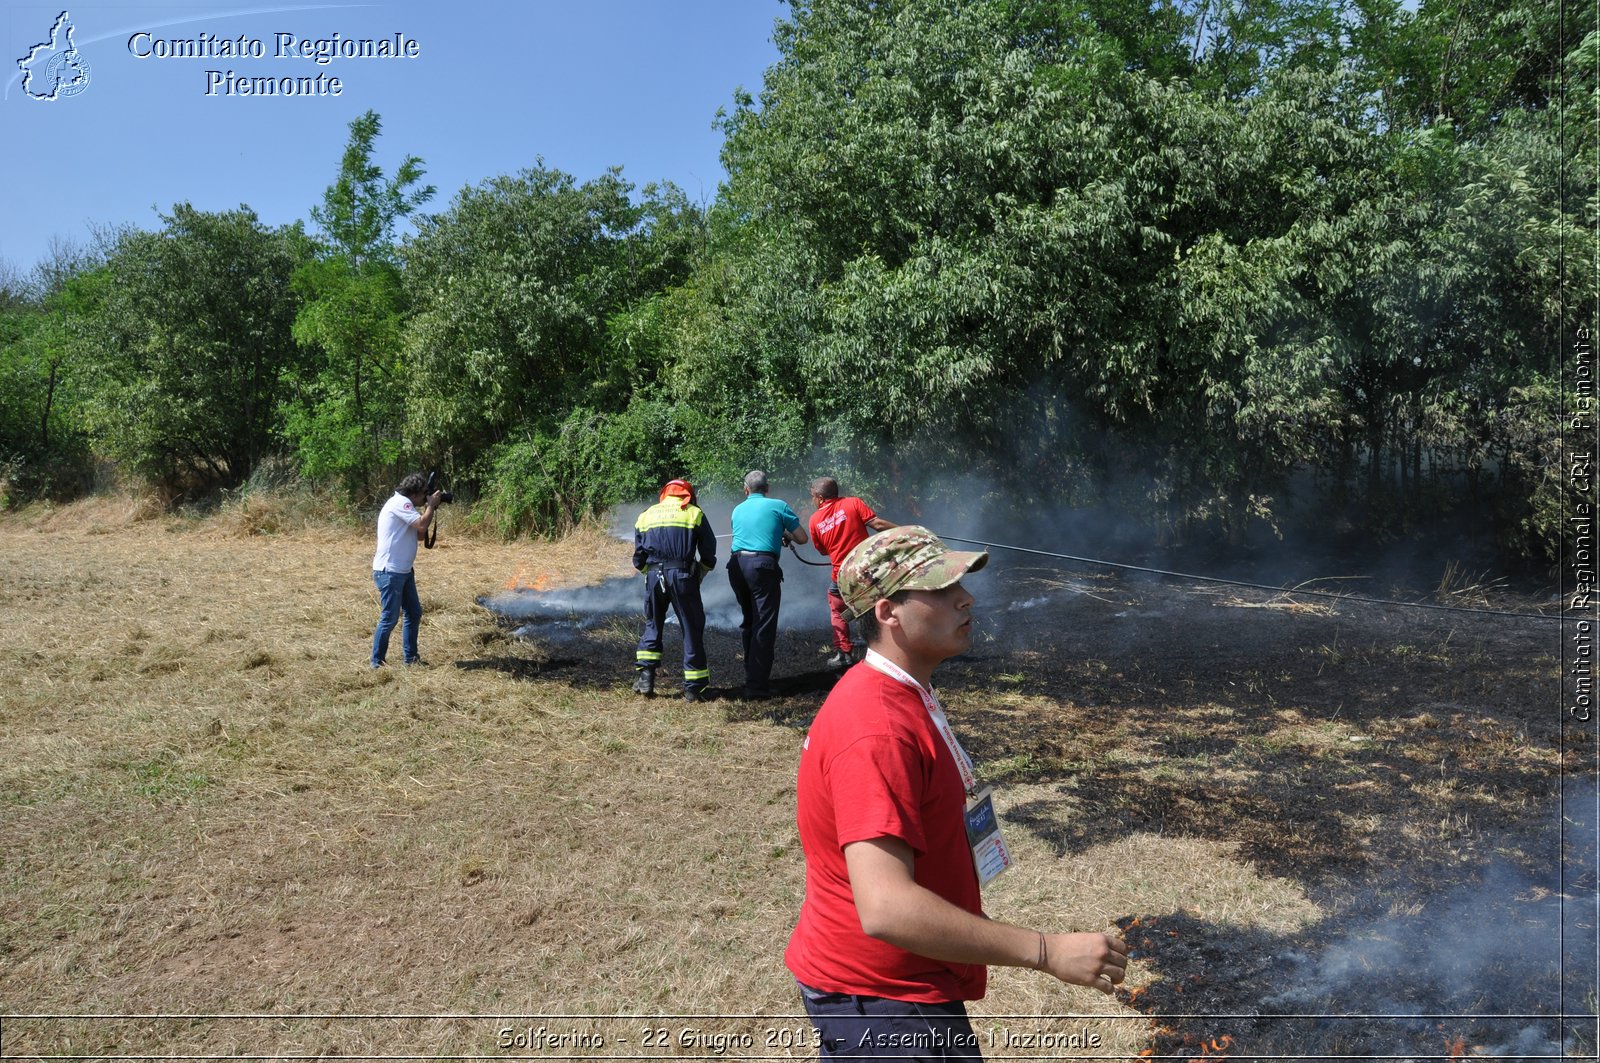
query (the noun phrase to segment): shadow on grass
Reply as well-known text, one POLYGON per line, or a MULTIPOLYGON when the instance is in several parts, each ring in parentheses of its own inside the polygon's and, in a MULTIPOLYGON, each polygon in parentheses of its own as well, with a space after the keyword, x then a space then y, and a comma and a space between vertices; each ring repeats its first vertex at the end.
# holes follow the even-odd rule
POLYGON ((469 660, 458 660, 453 664, 457 669, 465 671, 494 670, 520 680, 533 680, 543 678, 553 673, 572 669, 584 663, 580 658, 552 658, 545 660, 536 660, 524 658, 502 656, 469 660))
POLYGON ((741 687, 723 692, 724 718, 731 723, 765 722, 793 729, 805 730, 809 727, 827 694, 837 680, 839 673, 825 668, 794 674, 774 675, 770 682, 771 698, 748 701, 740 696, 741 687))
POLYGON ((1335 727, 1306 706, 1234 712, 1184 698, 1154 707, 1147 702, 1112 712, 1075 703, 1040 704, 1019 712, 1000 707, 971 709, 962 721, 969 749, 990 782, 1054 786, 1054 794, 1021 803, 1006 818, 1033 831, 1061 855, 1077 853, 1117 836, 1149 832, 1227 841, 1265 873, 1313 885, 1339 881, 1367 866, 1449 864, 1486 852, 1486 837, 1529 866, 1550 854, 1519 835, 1520 826, 1552 816, 1560 784, 1561 755, 1491 721, 1442 722, 1413 709, 1348 703, 1335 727))

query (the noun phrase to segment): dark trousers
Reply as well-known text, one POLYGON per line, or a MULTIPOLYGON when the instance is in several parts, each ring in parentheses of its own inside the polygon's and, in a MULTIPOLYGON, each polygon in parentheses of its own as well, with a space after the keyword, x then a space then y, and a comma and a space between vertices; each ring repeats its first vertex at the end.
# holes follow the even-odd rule
POLYGON ((677 617, 683 639, 683 685, 686 690, 701 691, 708 685, 709 677, 704 639, 705 616, 699 586, 699 570, 668 569, 653 566, 646 571, 647 586, 644 604, 645 626, 636 654, 636 664, 641 667, 656 667, 662 659, 662 638, 669 605, 677 617))
POLYGON ((774 660, 778 618, 781 596, 782 571, 777 558, 765 554, 742 551, 732 555, 727 565, 729 580, 742 612, 741 630, 743 647, 746 689, 758 692, 767 692, 774 660))
POLYGON ((919 1003, 876 997, 829 993, 801 986, 805 1007, 820 1040, 819 1058, 876 1056, 921 1060, 982 1060, 978 1037, 971 1027, 963 1002, 919 1003))

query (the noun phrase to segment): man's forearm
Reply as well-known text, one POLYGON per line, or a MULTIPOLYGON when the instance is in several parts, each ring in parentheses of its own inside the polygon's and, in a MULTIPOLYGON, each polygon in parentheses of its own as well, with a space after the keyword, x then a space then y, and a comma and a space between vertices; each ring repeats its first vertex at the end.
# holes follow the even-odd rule
POLYGON ((969 913, 913 882, 908 887, 884 898, 873 913, 861 912, 863 929, 868 935, 921 956, 952 963, 1037 967, 1039 958, 1038 933, 969 913))
POLYGON ((1124 979, 1127 947, 1119 938, 1103 933, 1047 934, 988 919, 958 907, 917 883, 914 878, 914 858, 908 845, 896 838, 881 838, 845 845, 846 863, 862 929, 868 935, 930 959, 953 963, 1017 966, 1043 970, 1062 981, 1109 993, 1124 979))
POLYGON ((930 959, 956 963, 1027 966, 1038 961, 1037 934, 966 911, 917 883, 914 878, 914 857, 908 845, 899 839, 886 837, 847 845, 844 849, 851 887, 864 933, 930 959))

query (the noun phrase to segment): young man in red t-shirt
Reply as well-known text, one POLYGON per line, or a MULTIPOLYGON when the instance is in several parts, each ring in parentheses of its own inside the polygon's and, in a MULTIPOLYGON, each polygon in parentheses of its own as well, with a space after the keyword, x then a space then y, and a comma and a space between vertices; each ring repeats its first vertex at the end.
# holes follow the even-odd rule
POLYGON ((811 483, 812 502, 816 510, 809 522, 809 530, 815 548, 831 560, 834 585, 828 593, 836 653, 827 661, 829 667, 844 669, 851 664, 854 648, 837 583, 842 560, 873 531, 885 531, 897 525, 879 516, 861 499, 853 496, 840 497, 836 478, 823 476, 811 483))
POLYGON ((880 1055, 931 1059, 982 1058, 963 1003, 984 996, 988 963, 1032 968, 1108 994, 1124 979, 1127 947, 1119 937, 1102 933, 1047 934, 988 919, 982 914, 979 862, 986 879, 996 874, 986 836, 969 840, 969 830, 992 821, 992 807, 930 686, 937 664, 970 648, 972 595, 961 585, 962 576, 984 566, 988 554, 950 551, 926 528, 909 526, 874 536, 852 552, 841 566, 838 587, 848 609, 861 619, 868 655, 835 685, 811 726, 801 754, 797 790, 797 820, 806 862, 806 896, 784 960, 798 981, 824 1057, 880 1055))

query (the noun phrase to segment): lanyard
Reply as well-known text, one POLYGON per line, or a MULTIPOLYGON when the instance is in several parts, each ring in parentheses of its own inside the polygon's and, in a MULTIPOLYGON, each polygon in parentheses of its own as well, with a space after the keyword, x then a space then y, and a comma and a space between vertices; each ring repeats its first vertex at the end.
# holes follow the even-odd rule
POLYGON ((964 791, 969 797, 977 792, 978 785, 973 764, 954 734, 935 696, 902 668, 870 647, 866 654, 864 663, 895 680, 916 690, 936 728, 951 753, 961 777, 964 791))

